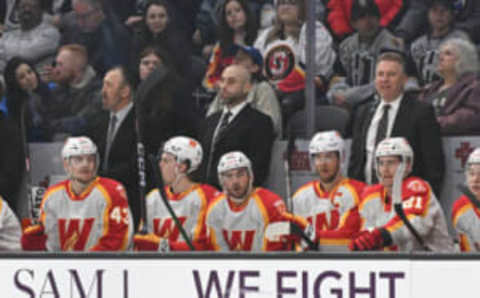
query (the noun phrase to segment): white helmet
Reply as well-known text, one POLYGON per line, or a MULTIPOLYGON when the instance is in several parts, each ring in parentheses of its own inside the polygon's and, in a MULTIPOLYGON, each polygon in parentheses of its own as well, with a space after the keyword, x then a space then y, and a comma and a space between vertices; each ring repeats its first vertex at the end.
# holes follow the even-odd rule
POLYGON ((217 169, 218 177, 220 184, 223 189, 223 179, 222 174, 230 170, 243 168, 247 168, 248 173, 250 178, 249 180, 249 184, 247 193, 250 193, 253 187, 253 181, 254 179, 251 162, 245 154, 240 151, 233 151, 225 154, 220 158, 217 169))
POLYGON ((203 155, 203 151, 201 146, 199 142, 192 138, 184 136, 178 136, 170 138, 164 145, 163 148, 163 152, 169 153, 175 156, 178 162, 182 163, 184 162, 188 162, 189 166, 187 173, 190 173, 196 170, 200 165, 202 161, 203 155))
POLYGON ((63 147, 62 152, 62 158, 67 159, 73 156, 85 155, 89 155, 96 154, 97 156, 97 163, 98 161, 98 154, 97 147, 90 138, 83 136, 79 137, 69 137, 66 141, 63 147))
POLYGON ((402 137, 394 137, 392 138, 388 138, 381 141, 377 146, 375 154, 376 160, 380 157, 387 156, 401 156, 403 160, 410 159, 412 167, 413 165, 413 151, 410 145, 406 139, 402 137))
POLYGON ((476 149, 472 152, 470 154, 467 161, 467 166, 469 166, 471 164, 475 164, 480 163, 480 147, 476 148, 474 148, 476 149))
POLYGON ((311 161, 314 154, 326 152, 337 151, 339 154, 339 158, 342 164, 345 158, 345 143, 343 139, 337 131, 333 130, 331 131, 319 132, 314 135, 310 142, 309 147, 309 154, 311 161))

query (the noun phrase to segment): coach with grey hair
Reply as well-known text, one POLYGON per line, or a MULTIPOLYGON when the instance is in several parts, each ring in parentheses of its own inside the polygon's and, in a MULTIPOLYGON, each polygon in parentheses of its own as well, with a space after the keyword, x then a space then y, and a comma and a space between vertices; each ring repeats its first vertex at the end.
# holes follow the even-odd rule
POLYGON ((441 127, 441 131, 443 135, 475 135, 480 134, 480 82, 478 78, 478 56, 475 45, 466 40, 457 38, 451 38, 442 43, 439 49, 439 57, 436 69, 441 78, 440 80, 433 82, 424 89, 419 99, 433 105, 437 119, 441 127))

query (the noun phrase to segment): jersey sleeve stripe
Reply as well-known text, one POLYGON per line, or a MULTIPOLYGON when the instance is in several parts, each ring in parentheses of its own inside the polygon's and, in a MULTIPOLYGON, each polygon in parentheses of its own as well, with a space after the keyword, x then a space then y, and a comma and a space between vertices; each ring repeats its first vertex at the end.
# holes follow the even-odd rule
POLYGON ((193 241, 198 240, 201 235, 202 230, 205 222, 206 214, 207 200, 205 194, 201 188, 200 188, 196 191, 201 201, 201 205, 200 210, 198 217, 196 226, 194 231, 193 240, 192 238, 193 241))
POLYGON ((462 215, 466 213, 470 208, 470 205, 468 204, 466 204, 463 206, 455 212, 452 222, 454 227, 457 226, 458 221, 462 215))
POLYGON ((370 201, 377 198, 381 198, 382 197, 380 193, 381 192, 376 192, 369 194, 359 205, 359 210, 363 210, 365 204, 370 201))
POLYGON ((467 252, 471 251, 471 246, 466 235, 464 234, 460 234, 459 241, 460 239, 460 247, 463 252, 467 252))
MULTIPOLYGON (((257 206, 258 206, 259 210, 263 217, 264 221, 264 228, 266 228, 268 226, 269 222, 269 218, 267 210, 263 203, 261 199, 256 192, 255 194, 254 192, 253 197, 254 199, 257 206)), ((267 240, 264 236, 263 243, 263 250, 266 251, 267 249, 267 240)), ((260 231, 263 233, 264 233, 264 231, 260 231)))
POLYGON ((348 183, 344 183, 343 186, 347 188, 349 190, 353 197, 355 206, 358 206, 360 202, 360 199, 356 189, 350 184, 348 183))
POLYGON ((210 241, 214 251, 220 251, 220 246, 218 244, 216 237, 215 229, 212 227, 210 227, 209 230, 210 237, 210 241))

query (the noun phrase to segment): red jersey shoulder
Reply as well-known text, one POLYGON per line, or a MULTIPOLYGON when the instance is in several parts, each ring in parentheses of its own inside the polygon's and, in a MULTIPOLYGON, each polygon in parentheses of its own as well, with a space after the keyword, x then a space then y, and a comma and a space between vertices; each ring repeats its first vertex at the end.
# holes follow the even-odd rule
POLYGON ((255 191, 258 196, 261 200, 267 211, 270 215, 279 214, 281 214, 287 211, 286 208, 285 204, 283 200, 280 196, 269 190, 264 188, 259 187, 255 191))
POLYGON ((364 187, 360 197, 361 202, 363 201, 370 196, 376 193, 378 193, 382 194, 384 190, 384 189, 383 185, 379 184, 374 184, 376 185, 369 185, 364 187))
POLYGON ((212 186, 208 184, 201 184, 200 187, 204 193, 206 198, 208 202, 211 202, 221 194, 221 193, 219 190, 212 186))
POLYGON ((464 195, 461 195, 454 203, 452 209, 452 219, 456 217, 459 212, 463 207, 471 204, 470 200, 464 195))
POLYGON ((101 177, 98 182, 101 186, 105 188, 112 199, 117 200, 123 200, 128 201, 126 191, 124 186, 119 182, 115 180, 108 178, 101 177))
POLYGON ((353 179, 349 178, 347 178, 345 182, 346 183, 353 187, 359 196, 361 196, 363 192, 367 185, 367 184, 358 180, 353 179))
POLYGON ((403 198, 409 198, 413 196, 422 196, 427 195, 430 191, 430 187, 428 183, 424 180, 420 178, 416 177, 410 177, 406 179, 405 179, 403 183, 403 198))

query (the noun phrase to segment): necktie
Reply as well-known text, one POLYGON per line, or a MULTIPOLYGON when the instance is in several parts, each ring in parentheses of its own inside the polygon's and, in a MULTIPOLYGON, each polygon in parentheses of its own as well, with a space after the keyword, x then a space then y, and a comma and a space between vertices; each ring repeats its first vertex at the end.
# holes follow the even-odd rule
POLYGON ((113 142, 115 130, 116 129, 117 117, 113 114, 110 119, 108 131, 107 135, 107 139, 103 165, 103 169, 105 172, 108 168, 108 162, 111 146, 113 142))
POLYGON ((227 112, 223 114, 219 127, 215 136, 215 144, 218 140, 218 137, 223 133, 228 125, 229 121, 229 119, 232 115, 233 114, 229 111, 227 111, 227 112))
MULTIPOLYGON (((387 135, 389 119, 388 114, 389 110, 391 107, 391 105, 387 104, 383 106, 383 114, 380 120, 378 125, 377 130, 375 141, 375 151, 376 151, 377 146, 382 140, 386 138, 387 135)), ((372 162, 372 184, 374 184, 378 183, 377 174, 376 176, 375 162, 372 162)), ((374 159, 375 157, 375 152, 374 153, 374 159)))

